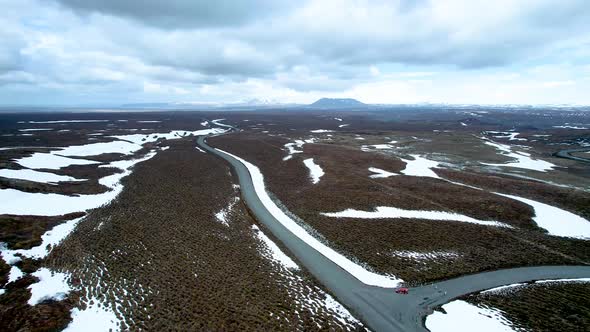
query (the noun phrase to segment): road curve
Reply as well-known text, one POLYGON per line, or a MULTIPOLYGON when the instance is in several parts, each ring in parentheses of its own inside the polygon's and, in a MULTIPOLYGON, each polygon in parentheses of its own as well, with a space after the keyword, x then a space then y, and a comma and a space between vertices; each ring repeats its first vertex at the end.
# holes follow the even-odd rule
POLYGON ((590 266, 549 266, 514 268, 474 274, 413 288, 408 295, 400 295, 389 289, 366 285, 344 270, 289 231, 265 208, 255 191, 250 174, 245 165, 231 156, 218 151, 206 144, 204 135, 197 138, 197 144, 206 151, 222 158, 231 164, 239 180, 241 194, 246 204, 256 218, 260 222, 280 240, 308 271, 324 285, 335 297, 369 328, 374 331, 427 331, 423 322, 425 316, 432 312, 432 309, 453 299, 467 294, 508 284, 546 279, 590 277, 590 266))
POLYGON ((554 155, 558 157, 563 158, 569 159, 577 161, 586 162, 590 163, 590 159, 571 155, 571 153, 580 152, 586 152, 590 151, 590 147, 584 147, 586 148, 570 149, 562 150, 555 153, 554 155))

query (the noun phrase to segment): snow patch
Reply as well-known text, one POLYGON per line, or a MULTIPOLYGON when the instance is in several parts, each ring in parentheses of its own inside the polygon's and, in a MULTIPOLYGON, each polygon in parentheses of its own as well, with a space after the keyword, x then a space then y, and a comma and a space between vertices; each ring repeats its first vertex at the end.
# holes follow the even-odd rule
POLYGON ((40 279, 40 281, 29 286, 28 288, 31 292, 31 297, 28 301, 28 304, 32 306, 48 299, 60 300, 64 299, 71 290, 71 289, 67 282, 68 275, 64 273, 54 272, 46 268, 41 268, 32 274, 32 275, 40 279))
POLYGON ((313 184, 315 184, 319 183, 321 177, 325 174, 322 168, 314 162, 313 158, 308 158, 303 161, 305 166, 309 169, 311 179, 313 184))
POLYGON ((497 309, 489 307, 479 307, 461 300, 456 300, 442 306, 447 314, 437 311, 426 317, 425 326, 432 332, 465 331, 477 331, 481 332, 504 331, 515 331, 511 326, 511 322, 504 316, 503 312, 497 309))
POLYGON ((496 221, 488 221, 476 219, 457 213, 438 211, 408 210, 393 207, 379 206, 373 211, 365 211, 353 209, 347 209, 339 212, 319 213, 327 217, 344 218, 369 219, 400 219, 404 218, 413 219, 439 220, 450 221, 456 221, 491 226, 512 228, 512 226, 496 221))
POLYGON ((590 221, 587 220, 577 215, 559 208, 522 197, 498 193, 494 193, 496 194, 516 200, 520 201, 532 207, 535 211, 535 216, 533 219, 538 226, 547 230, 551 235, 576 238, 585 239, 590 239, 590 221))
POLYGON ((119 329, 120 322, 112 309, 100 304, 100 300, 95 298, 90 300, 93 304, 89 305, 83 311, 75 307, 72 311, 72 320, 68 326, 62 331, 67 332, 80 332, 78 331, 91 332, 118 331, 119 329))
POLYGON ((36 182, 47 183, 52 183, 74 181, 86 181, 86 179, 78 179, 69 176, 59 175, 53 173, 43 172, 27 169, 14 170, 10 169, 0 169, 0 177, 24 180, 36 182))
POLYGON ((430 169, 439 167, 439 163, 422 157, 418 155, 411 155, 415 160, 408 160, 400 158, 406 165, 405 169, 401 171, 404 175, 411 176, 419 176, 424 177, 441 178, 435 173, 430 169))
POLYGON ((538 159, 532 159, 528 153, 520 151, 515 151, 513 152, 510 146, 486 140, 484 143, 487 145, 492 146, 499 150, 502 155, 515 159, 516 161, 501 164, 481 163, 485 165, 492 166, 510 167, 528 169, 543 172, 545 172, 553 169, 557 165, 538 159))
POLYGON ((387 171, 377 168, 373 167, 369 167, 368 170, 371 172, 376 173, 369 176, 371 178, 387 178, 391 176, 395 176, 400 174, 398 174, 387 171))
POLYGON ((312 130, 309 132, 314 133, 325 133, 334 132, 333 130, 321 129, 315 129, 317 130, 312 130))

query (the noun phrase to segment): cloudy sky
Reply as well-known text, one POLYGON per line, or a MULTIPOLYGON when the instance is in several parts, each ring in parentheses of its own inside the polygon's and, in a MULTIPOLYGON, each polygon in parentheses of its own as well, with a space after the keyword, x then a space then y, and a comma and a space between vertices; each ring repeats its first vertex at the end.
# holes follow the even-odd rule
POLYGON ((88 105, 145 102, 237 102, 255 99, 307 103, 321 97, 352 97, 368 103, 421 103, 540 104, 549 103, 590 104, 590 6, 587 0, 306 0, 292 1, 268 0, 165 0, 0 0, 0 105, 88 105))

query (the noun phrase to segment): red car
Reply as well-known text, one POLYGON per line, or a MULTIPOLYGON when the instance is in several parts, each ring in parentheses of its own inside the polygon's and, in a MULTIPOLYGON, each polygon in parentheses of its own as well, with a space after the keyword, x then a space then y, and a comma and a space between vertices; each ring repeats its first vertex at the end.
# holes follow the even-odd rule
POLYGON ((394 291, 398 294, 408 294, 409 290, 410 289, 403 287, 401 287, 397 289, 394 291))

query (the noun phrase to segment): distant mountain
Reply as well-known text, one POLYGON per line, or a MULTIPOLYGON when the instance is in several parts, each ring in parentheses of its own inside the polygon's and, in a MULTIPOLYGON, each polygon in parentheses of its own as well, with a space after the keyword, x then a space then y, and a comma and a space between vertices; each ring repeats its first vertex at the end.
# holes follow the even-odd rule
POLYGON ((369 106, 355 99, 349 98, 322 98, 309 105, 309 107, 316 108, 323 108, 327 109, 338 108, 351 108, 364 107, 369 106))

